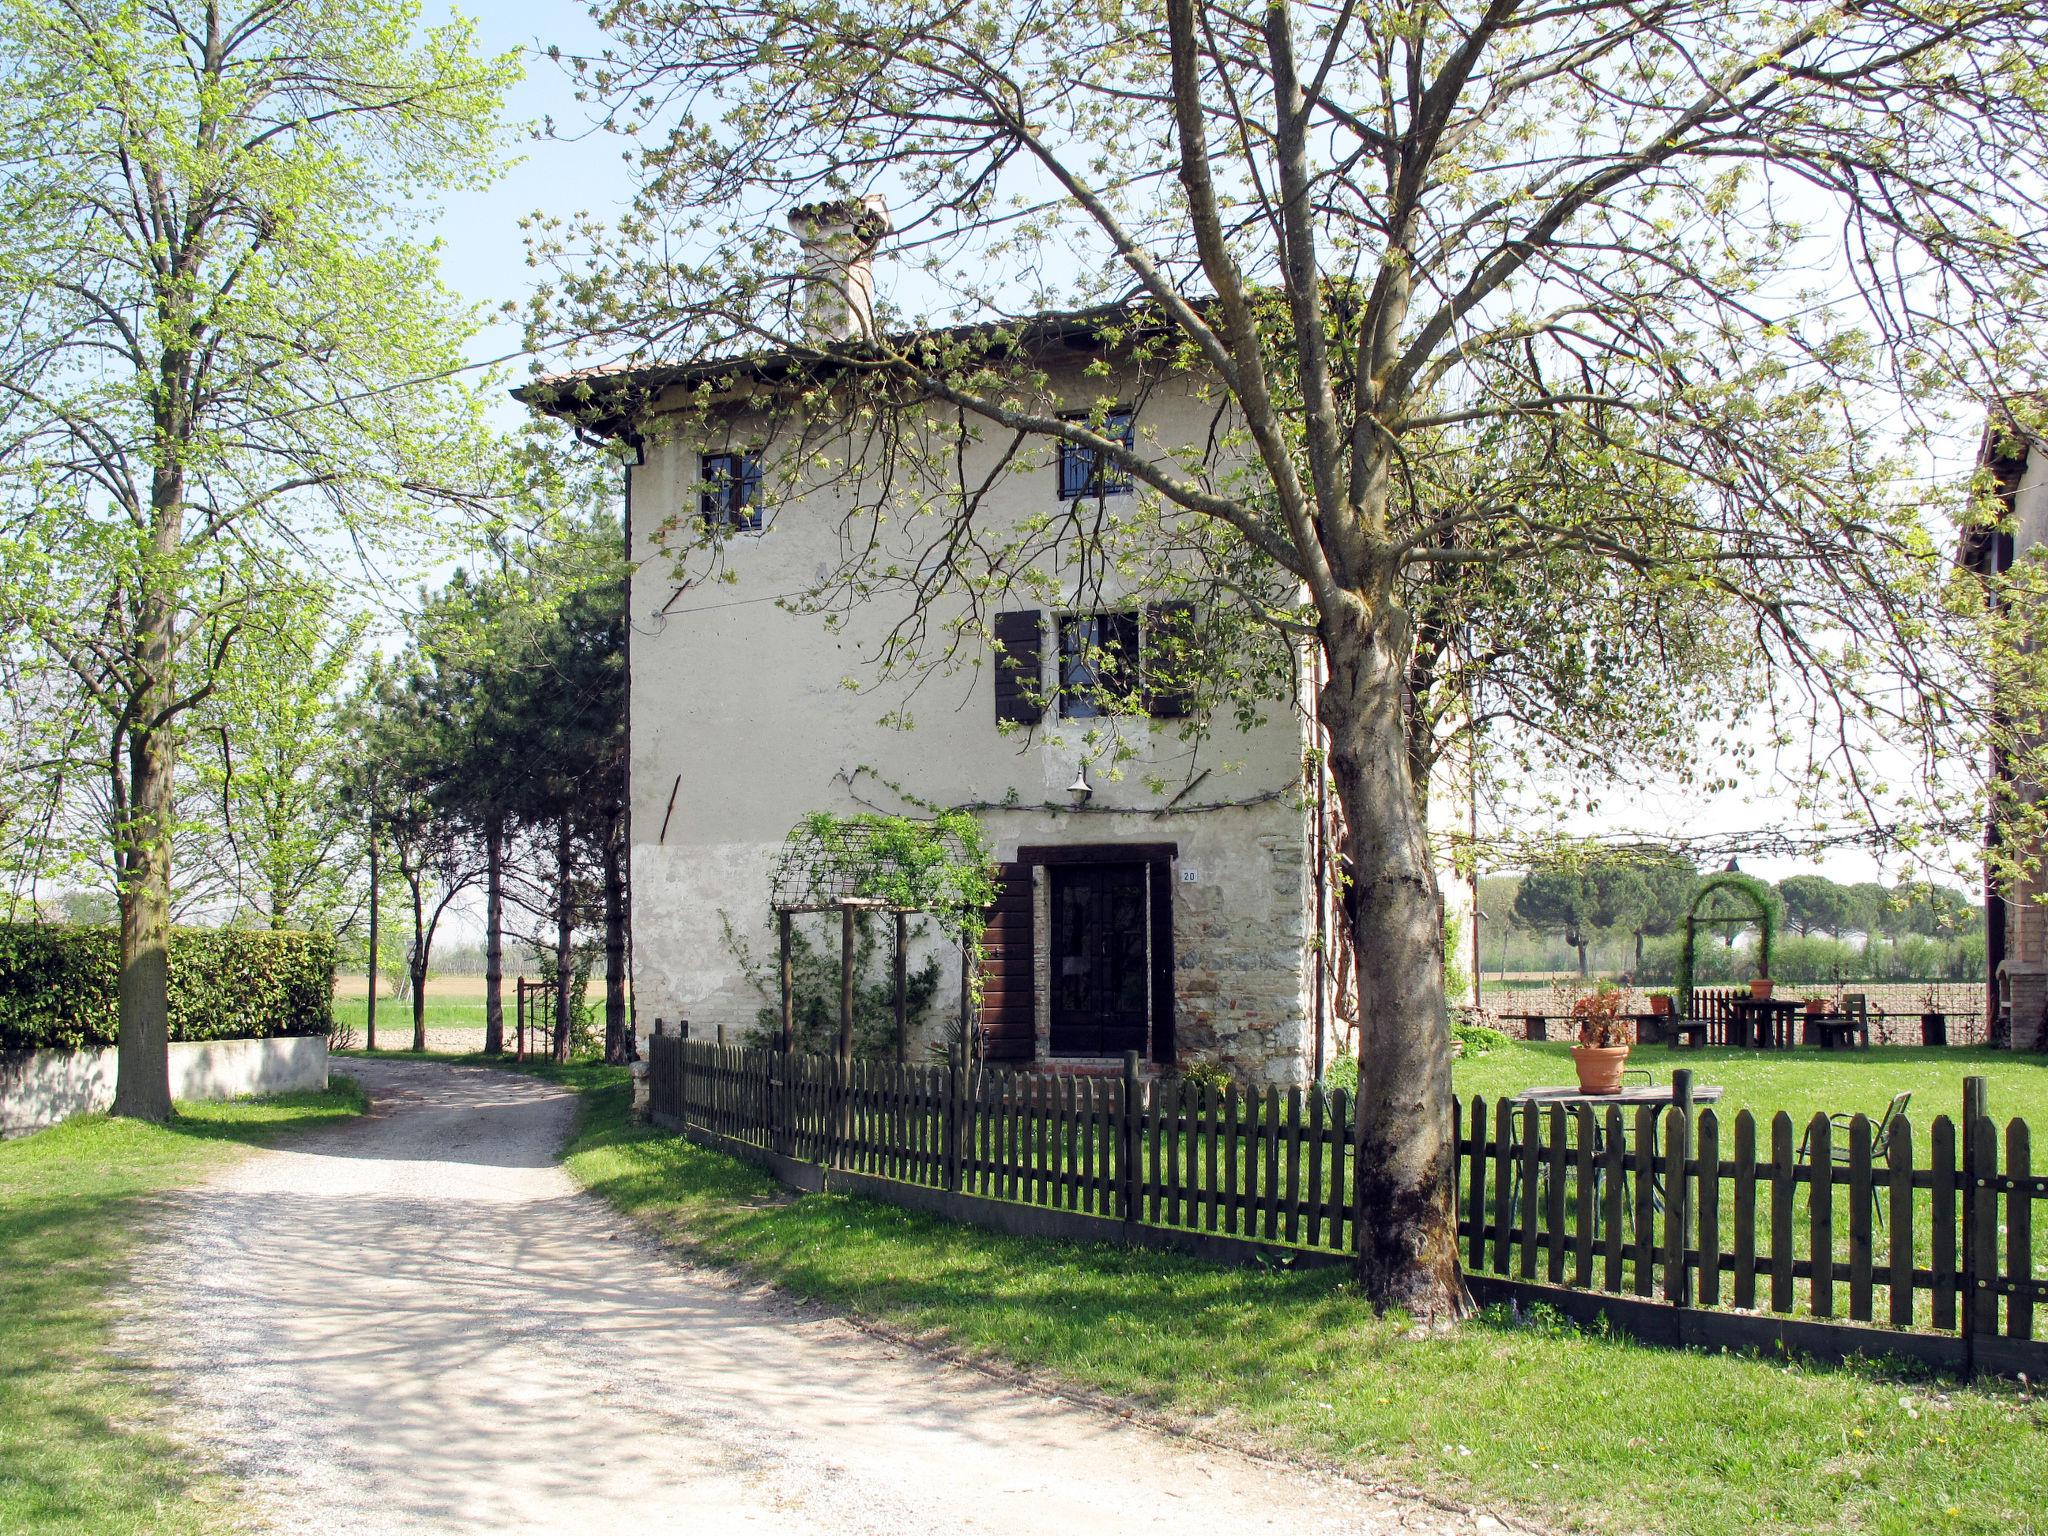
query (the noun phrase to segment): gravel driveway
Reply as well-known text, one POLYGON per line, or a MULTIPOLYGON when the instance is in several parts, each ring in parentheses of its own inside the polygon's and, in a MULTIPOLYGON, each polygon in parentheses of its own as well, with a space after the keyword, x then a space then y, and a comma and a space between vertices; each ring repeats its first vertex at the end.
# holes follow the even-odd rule
POLYGON ((508 1073, 427 1063, 349 1062, 374 1101, 371 1115, 248 1158, 180 1201, 142 1266, 139 1346, 169 1368, 184 1427, 245 1482, 272 1529, 297 1532, 779 1532, 816 1536, 866 1532, 1281 1534, 1502 1531, 1494 1520, 1205 1448, 874 1339, 826 1316, 663 1257, 555 1164, 575 1108, 569 1093, 508 1073))

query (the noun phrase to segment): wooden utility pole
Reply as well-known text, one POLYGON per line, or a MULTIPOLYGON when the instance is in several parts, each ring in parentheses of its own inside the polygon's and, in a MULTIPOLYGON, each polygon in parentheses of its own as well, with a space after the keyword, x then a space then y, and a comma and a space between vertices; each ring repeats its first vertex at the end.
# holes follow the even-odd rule
POLYGON ((971 1062, 973 1058, 972 984, 973 946, 963 939, 961 952, 960 1002, 959 1006, 960 1024, 959 1046, 964 1060, 971 1062))
POLYGON ((779 912, 780 983, 780 1050, 786 1054, 794 1049, 793 1027, 794 1023, 793 994, 792 914, 787 911, 779 912))
POLYGON ((841 979, 839 1021, 838 1059, 843 1067, 850 1064, 853 1052, 855 914, 852 904, 841 904, 842 930, 841 979))
POLYGON ((900 911, 895 914, 894 989, 894 1002, 896 1041, 896 1058, 899 1064, 907 1061, 908 1040, 907 1031, 907 914, 900 911))

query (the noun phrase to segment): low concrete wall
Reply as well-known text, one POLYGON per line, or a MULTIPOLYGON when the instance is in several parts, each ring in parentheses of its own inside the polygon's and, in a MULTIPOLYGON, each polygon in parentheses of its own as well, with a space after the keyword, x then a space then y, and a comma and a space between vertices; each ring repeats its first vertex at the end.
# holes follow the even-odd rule
MULTIPOLYGON (((218 1100, 246 1095, 324 1089, 329 1078, 327 1039, 316 1036, 171 1043, 168 1064, 172 1097, 181 1100, 218 1100)), ((53 1125, 74 1114, 109 1108, 115 1092, 117 1052, 112 1048, 73 1051, 0 1051, 0 1135, 15 1135, 53 1125)))

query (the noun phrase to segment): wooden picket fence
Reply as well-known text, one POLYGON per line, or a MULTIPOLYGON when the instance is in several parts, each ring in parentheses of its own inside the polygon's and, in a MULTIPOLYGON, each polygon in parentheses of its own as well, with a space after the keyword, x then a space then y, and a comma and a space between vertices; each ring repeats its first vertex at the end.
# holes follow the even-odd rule
MULTIPOLYGON (((1924 1131, 1898 1115, 1879 1145, 1865 1116, 1849 1121, 1845 1145, 1825 1115, 1801 1129, 1783 1112, 1762 1123, 1745 1110, 1728 1121, 1688 1102, 1689 1074, 1677 1074, 1678 1107, 1592 1110, 1477 1098, 1455 1104, 1458 1232, 1468 1280, 1483 1300, 1542 1301, 1652 1337, 1738 1347, 1789 1345, 1813 1354, 1894 1353, 1969 1369, 2042 1372, 2048 1344, 2035 1339, 2035 1304, 2048 1302, 2048 1224, 2034 1221, 2048 1178, 2033 1172, 2028 1124, 1992 1122, 1980 1078, 1965 1079, 1962 1124, 1938 1115, 1924 1131)), ((1031 1073, 978 1064, 906 1065, 754 1051, 657 1035, 650 1046, 649 1101, 657 1122, 765 1162, 805 1188, 835 1187, 1022 1231, 1182 1248, 1216 1257, 1341 1264, 1355 1255, 1363 1212, 1351 1098, 1341 1090, 1222 1091, 1141 1079, 1135 1055, 1110 1079, 1031 1073)))

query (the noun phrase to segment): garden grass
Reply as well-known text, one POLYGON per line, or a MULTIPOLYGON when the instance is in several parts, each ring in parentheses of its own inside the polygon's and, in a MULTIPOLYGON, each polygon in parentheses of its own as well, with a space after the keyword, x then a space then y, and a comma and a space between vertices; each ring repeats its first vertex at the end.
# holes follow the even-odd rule
POLYGON ((1521 1321, 1492 1312, 1446 1338, 1411 1338, 1400 1320, 1375 1316, 1339 1271, 1227 1268, 1153 1252, 1012 1238, 842 1196, 791 1196, 749 1165, 631 1122, 623 1073, 583 1065, 542 1074, 573 1081, 585 1098, 566 1164, 579 1181, 695 1259, 739 1268, 786 1291, 1272 1451, 1580 1530, 1677 1532, 2008 1532, 2045 1529, 2040 1492, 2048 1483, 2048 1403, 2028 1389, 1866 1366, 1842 1367, 1648 1348, 1541 1317, 1521 1321))
POLYGON ((145 1229, 152 1198, 201 1178, 250 1145, 261 1145, 286 1132, 360 1113, 365 1101, 353 1083, 339 1077, 328 1091, 222 1103, 180 1105, 175 1120, 161 1127, 94 1114, 0 1145, 0 1534, 66 1536, 70 1533, 161 1533, 170 1536, 235 1528, 232 1490, 205 1471, 161 1422, 144 1372, 117 1359, 112 1338, 129 1256, 145 1229))
MULTIPOLYGON (((1674 1048, 1659 1045, 1635 1047, 1627 1065, 1648 1068, 1659 1084, 1669 1083, 1674 1069, 1692 1069, 1696 1085, 1719 1085, 1726 1091, 1714 1107, 1724 1127, 1746 1108, 1762 1122, 1780 1110, 1788 1112, 1801 1131, 1815 1113, 1865 1113, 1875 1122, 1896 1092, 1911 1091, 1910 1115, 1918 1131, 1940 1114, 1959 1121, 1965 1076, 1986 1076, 1989 1110, 2000 1124, 2019 1117, 2048 1133, 2048 1058, 1988 1048, 1874 1047, 1868 1050, 1747 1050, 1726 1047, 1674 1048)), ((1575 1083, 1569 1041, 1511 1042, 1480 1056, 1467 1055, 1454 1063, 1454 1090, 1464 1099, 1480 1093, 1490 1101, 1536 1086, 1575 1083)))

